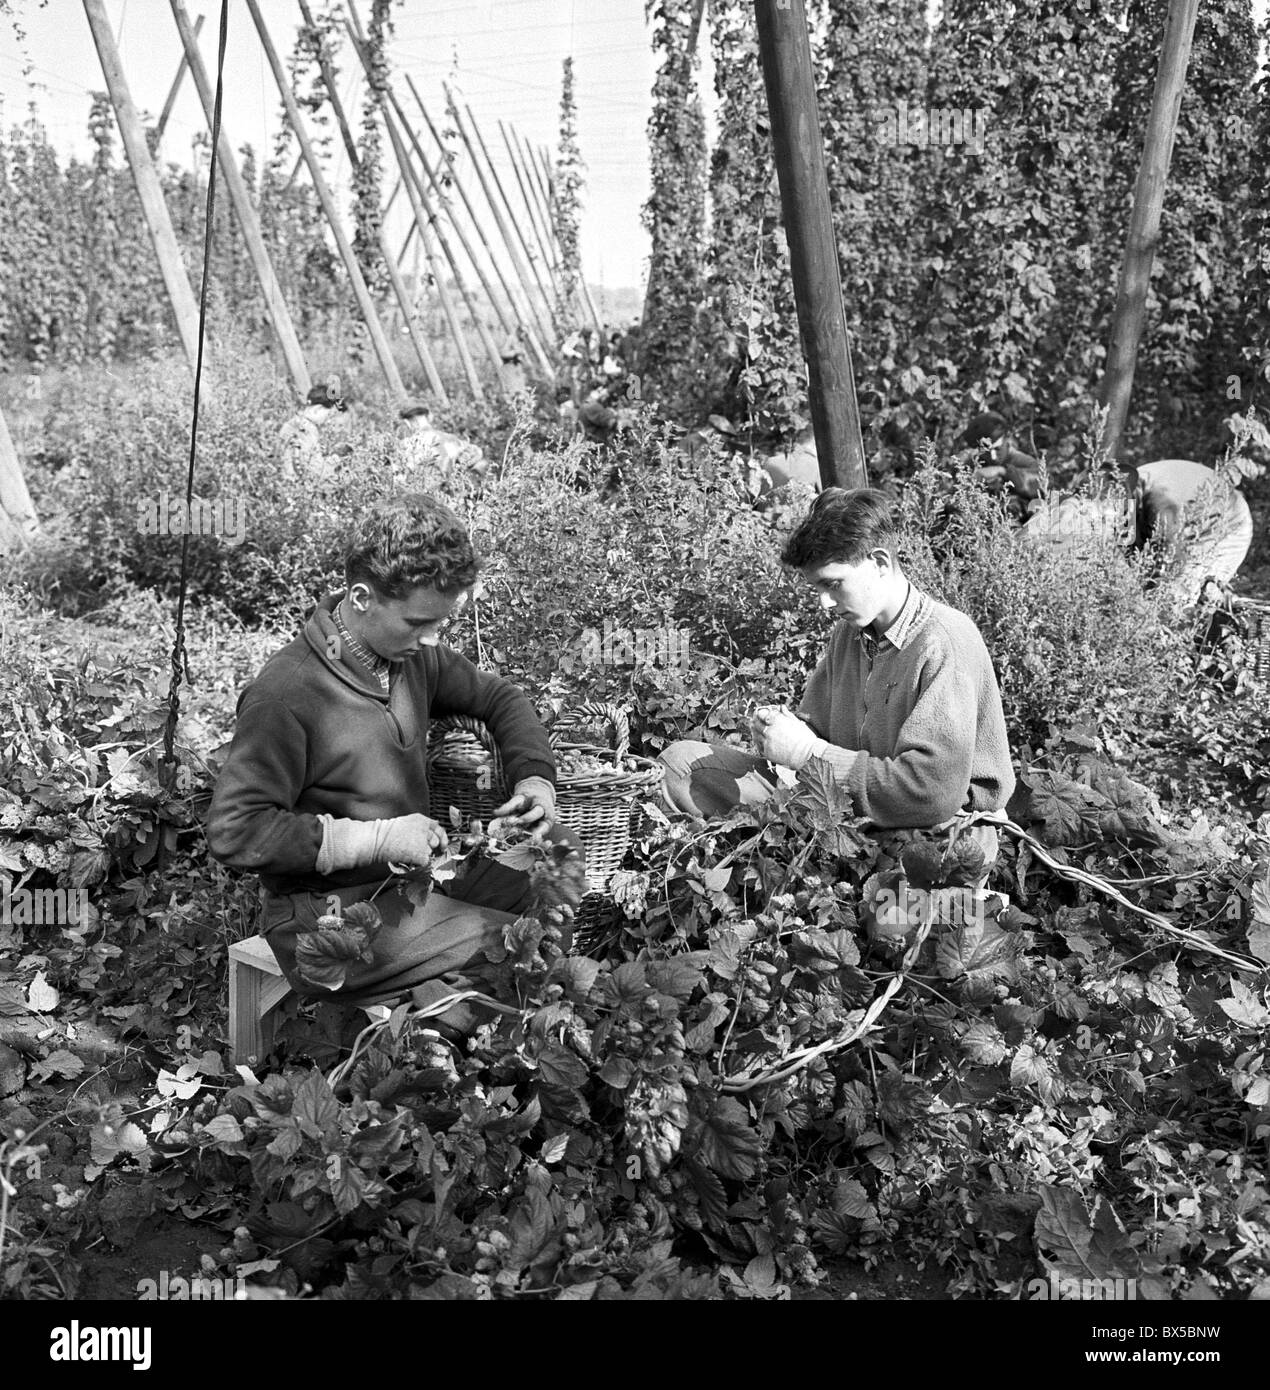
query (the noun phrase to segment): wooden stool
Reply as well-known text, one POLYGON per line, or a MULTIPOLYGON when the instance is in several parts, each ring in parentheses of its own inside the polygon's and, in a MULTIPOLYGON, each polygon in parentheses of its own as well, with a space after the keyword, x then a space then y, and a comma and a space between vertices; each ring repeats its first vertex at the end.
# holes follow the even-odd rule
POLYGON ((258 935, 229 945, 229 1032, 232 1062, 254 1066, 264 1058, 272 1045, 274 1030, 273 1010, 292 990, 265 938, 258 935))

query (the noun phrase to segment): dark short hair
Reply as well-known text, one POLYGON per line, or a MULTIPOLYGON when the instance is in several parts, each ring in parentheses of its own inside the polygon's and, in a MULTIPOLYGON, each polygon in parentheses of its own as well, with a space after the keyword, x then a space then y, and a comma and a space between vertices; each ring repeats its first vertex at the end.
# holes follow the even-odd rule
POLYGON ((831 563, 858 564, 877 548, 885 548, 896 558, 898 535, 891 500, 882 492, 869 488, 848 490, 830 487, 820 494, 809 513, 789 538, 781 556, 783 563, 799 570, 831 563))
POLYGON ((317 405, 340 411, 346 410, 346 404, 340 393, 338 382, 322 382, 313 386, 308 393, 306 400, 306 405, 317 405))
POLYGON ((366 513, 358 523, 345 556, 345 578, 349 587, 358 582, 368 583, 382 598, 401 599, 418 587, 430 587, 447 596, 473 585, 481 567, 463 522, 447 505, 423 493, 411 493, 385 500, 366 513))
POLYGON ((1002 438, 1009 433, 1009 426, 1002 416, 994 412, 986 412, 975 416, 968 424, 960 439, 961 444, 972 447, 1002 438))

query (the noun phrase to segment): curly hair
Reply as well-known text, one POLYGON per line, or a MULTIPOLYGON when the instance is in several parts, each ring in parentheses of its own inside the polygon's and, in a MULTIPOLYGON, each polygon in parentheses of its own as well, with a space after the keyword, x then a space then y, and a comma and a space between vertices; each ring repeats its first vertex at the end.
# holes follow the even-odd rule
POLYGON ((781 557, 783 564, 800 569, 832 563, 859 564, 875 549, 884 548, 896 559, 898 542, 897 527, 890 499, 878 490, 827 488, 817 499, 808 515, 789 537, 781 557))
POLYGON ((401 599, 418 587, 430 587, 447 596, 474 585, 481 565, 462 521, 447 505, 425 494, 413 493, 394 497, 375 506, 359 520, 344 558, 346 584, 367 583, 383 598, 401 599))

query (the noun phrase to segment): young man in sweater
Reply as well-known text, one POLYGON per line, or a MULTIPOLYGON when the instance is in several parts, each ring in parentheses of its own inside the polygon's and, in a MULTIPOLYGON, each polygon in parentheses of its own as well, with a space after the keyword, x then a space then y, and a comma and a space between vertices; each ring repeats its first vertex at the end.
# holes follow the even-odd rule
MULTIPOLYGON (((827 489, 788 541, 781 560, 799 571, 839 620, 826 652, 809 679, 798 710, 760 709, 751 725, 758 756, 690 741, 673 744, 661 754, 666 767, 665 796, 674 808, 709 816, 769 796, 786 768, 795 776, 819 759, 849 795, 853 812, 879 829, 921 828, 954 831, 965 823, 967 813, 1000 814, 1015 788, 999 688, 983 638, 971 618, 930 598, 911 584, 898 565, 895 527, 888 498, 876 491, 827 489)), ((988 823, 967 830, 992 862, 998 850, 996 830, 988 823)))
MULTIPOLYGON (((479 567, 466 531, 453 511, 428 496, 411 494, 382 503, 361 519, 345 558, 346 591, 320 602, 297 637, 273 656, 239 699, 236 733, 215 789, 207 826, 210 853, 231 867, 258 873, 263 887, 262 930, 291 984, 301 993, 318 993, 297 970, 296 938, 315 929, 317 919, 373 897, 385 924, 373 944, 374 961, 354 963, 336 999, 354 1006, 412 999, 419 1006, 482 980, 486 947, 502 945, 503 926, 527 905, 529 877, 490 860, 482 862, 416 907, 396 891, 379 891, 396 865, 425 866, 448 849, 448 807, 430 805, 426 758, 430 720, 463 713, 485 722, 499 748, 511 797, 494 815, 517 818, 554 843, 581 851, 576 835, 555 825, 555 766, 552 750, 527 696, 505 679, 483 672, 440 640, 444 624, 470 598, 479 567)), ((479 1017, 462 1006, 442 1016, 444 1024, 464 1031, 479 1017)))

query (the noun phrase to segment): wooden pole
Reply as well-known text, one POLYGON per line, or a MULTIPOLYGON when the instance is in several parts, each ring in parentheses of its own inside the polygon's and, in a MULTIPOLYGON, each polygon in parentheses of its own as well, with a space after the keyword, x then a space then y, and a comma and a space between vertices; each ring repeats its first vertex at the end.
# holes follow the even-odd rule
MULTIPOLYGON (((410 154, 401 138, 391 112, 385 111, 385 119, 389 127, 398 161, 406 172, 405 181, 408 197, 412 192, 417 200, 416 223, 419 228, 419 240, 429 261, 430 270, 444 296, 445 291, 434 263, 428 239, 434 237, 448 265, 455 284, 491 366, 496 381, 502 384, 503 370, 502 359, 476 302, 471 294, 458 262, 434 212, 428 205, 421 177, 410 161, 410 154), (419 211, 426 220, 421 225, 418 221, 419 211)), ((455 319, 456 341, 460 343, 463 354, 467 354, 466 340, 458 331, 458 325, 455 319)), ((477 399, 483 399, 482 393, 474 386, 477 399)), ((475 380, 475 367, 471 376, 475 380)))
POLYGON ((561 258, 547 199, 528 139, 517 135, 513 127, 511 132, 519 166, 524 175, 527 197, 533 205, 550 253, 553 272, 558 274, 561 258))
MULTIPOLYGON (((230 140, 222 125, 218 155, 227 190, 241 229, 246 247, 262 291, 268 316, 294 386, 301 395, 308 394, 311 379, 292 319, 266 249, 255 210, 235 159, 230 140)), ((170 0, 171 8, 184 49, 187 61, 210 131, 213 124, 215 96, 197 44, 197 26, 192 28, 182 0, 170 0)))
MULTIPOLYGON (((400 112, 394 93, 375 93, 400 172, 440 304, 470 390, 477 401, 484 401, 485 394, 452 299, 445 284, 442 269, 436 258, 429 230, 435 227, 435 220, 428 208, 422 182, 412 164, 394 118, 394 107, 400 112)), ((464 281, 444 239, 437 228, 437 237, 455 278, 455 282, 493 367, 495 379, 501 383, 502 369, 501 359, 473 306, 464 281)), ((350 39, 366 73, 368 86, 374 92, 369 54, 351 5, 349 10, 353 22, 346 25, 350 39)), ((384 258, 392 255, 384 241, 384 258)))
MULTIPOLYGON (((188 57, 183 54, 174 79, 155 128, 155 138, 156 146, 162 139, 167 123, 183 82, 188 63, 188 57)), ((196 40, 201 32, 205 17, 200 13, 195 23, 193 32, 196 40)))
POLYGON ((369 332, 374 350, 389 389, 396 398, 404 402, 407 394, 374 304, 355 257, 339 222, 338 213, 303 124, 297 105, 288 85, 286 74, 271 40, 259 8, 258 0, 245 0, 285 105, 289 124, 296 136, 348 276, 361 314, 369 332))
MULTIPOLYGON (((542 374, 548 380, 554 382, 555 373, 550 360, 544 351, 528 315, 524 313, 489 243, 466 188, 458 177, 451 154, 444 144, 411 78, 407 75, 406 80, 432 137, 441 152, 454 186, 458 189, 460 197, 497 278, 504 291, 512 319, 505 314, 465 236, 457 219, 450 219, 459 235, 488 295, 508 333, 514 333, 516 322, 521 325, 542 374)), ((440 192, 440 186, 415 138, 415 148, 433 182, 433 186, 440 192)))
POLYGON ((556 260, 549 234, 545 233, 539 222, 538 209, 517 158, 517 150, 503 122, 499 119, 498 126, 521 196, 530 225, 532 229, 551 288, 553 303, 559 298, 559 288, 556 273, 556 260))
POLYGON ((139 116, 132 101, 102 0, 82 0, 99 57, 142 209, 189 365, 193 371, 197 358, 198 310, 139 116))
POLYGON ((0 549, 9 548, 13 543, 24 545, 28 537, 39 531, 39 522, 25 480, 20 461, 2 410, 0 410, 0 549))
POLYGON ((544 283, 538 267, 537 258, 531 249, 524 227, 524 218, 518 218, 512 206, 470 106, 465 106, 467 120, 478 145, 498 196, 506 212, 509 225, 515 230, 517 242, 542 297, 548 324, 551 326, 553 337, 559 337, 554 317, 555 309, 554 297, 544 283))
POLYGON ((1102 438, 1103 448, 1113 458, 1119 453, 1131 398, 1151 272, 1160 230, 1163 202, 1200 0, 1170 0, 1141 163, 1139 167, 1100 397, 1108 412, 1102 438))
POLYGON ((529 311, 534 318, 538 330, 547 341, 552 341, 554 331, 551 325, 543 320, 537 308, 530 276, 515 248, 515 240, 500 211, 491 186, 485 174, 448 85, 442 83, 456 128, 468 152, 488 206, 508 254, 515 274, 521 285, 529 311))
MULTIPOLYGON (((411 142, 419 162, 433 189, 435 206, 428 209, 429 224, 450 266, 458 288, 500 382, 503 380, 504 366, 479 306, 469 291, 458 260, 442 227, 436 208, 446 206, 444 191, 415 134, 410 127, 396 94, 390 92, 389 96, 399 124, 411 142)), ((493 309, 510 333, 514 330, 499 308, 498 302, 462 229, 451 216, 451 229, 456 232, 467 255, 474 267, 493 309)), ((425 191, 414 167, 410 166, 423 206, 428 207, 425 191)), ((409 151, 404 158, 409 163, 409 151)))
MULTIPOLYGON (((506 332, 512 333, 521 318, 510 288, 484 234, 466 190, 460 181, 451 156, 444 144, 410 76, 405 79, 433 139, 440 151, 453 185, 458 191, 464 206, 504 293, 507 308, 494 291, 483 271, 481 262, 463 231, 462 224, 451 212, 450 220, 506 332)), ((450 204, 433 169, 429 164, 417 136, 403 116, 403 125, 442 205, 450 204)))
MULTIPOLYGON (((338 96, 332 72, 324 50, 319 50, 319 66, 328 95, 344 145, 354 172, 359 164, 355 141, 348 123, 342 102, 338 96)), ((306 0, 299 0, 299 7, 306 27, 316 31, 316 26, 306 0)))
POLYGON ((757 30, 800 330, 808 371, 808 395, 823 486, 867 487, 868 481, 825 166, 804 0, 756 0, 757 30))
MULTIPOLYGON (((418 329, 413 305, 401 278, 399 264, 392 256, 381 218, 378 240, 380 251, 403 324, 415 355, 430 389, 441 404, 449 404, 448 393, 426 341, 418 329)), ((360 166, 360 158, 347 116, 336 86, 334 73, 325 53, 319 53, 319 67, 328 99, 336 118, 351 169, 355 174, 360 166)), ((306 0, 300 0, 301 12, 307 24, 314 27, 306 0)))

